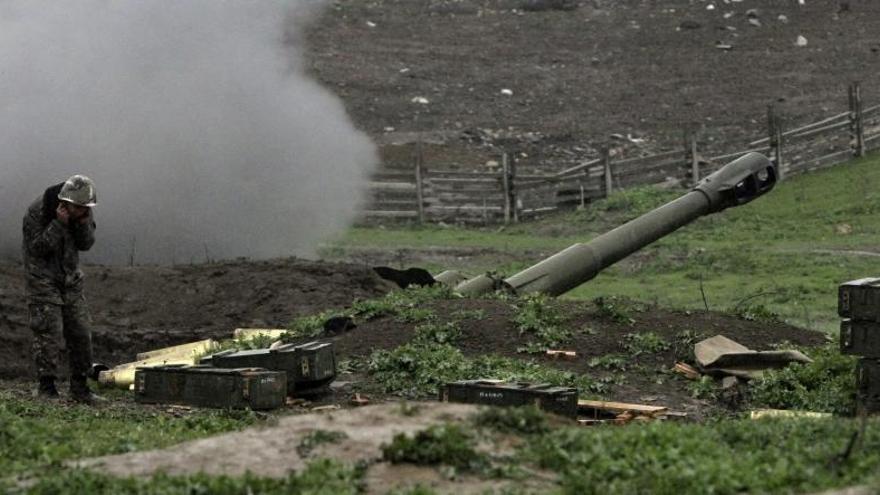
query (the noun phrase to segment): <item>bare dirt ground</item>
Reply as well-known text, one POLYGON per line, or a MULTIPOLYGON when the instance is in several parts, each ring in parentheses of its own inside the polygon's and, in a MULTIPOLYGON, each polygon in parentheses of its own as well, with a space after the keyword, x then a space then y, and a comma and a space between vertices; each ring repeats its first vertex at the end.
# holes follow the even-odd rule
POLYGON ((535 166, 546 161, 557 166, 593 155, 598 147, 609 145, 633 148, 631 153, 679 147, 684 126, 702 130, 702 146, 731 141, 741 142, 765 135, 767 105, 775 103, 786 124, 806 123, 847 108, 846 86, 860 80, 869 105, 880 101, 880 3, 870 0, 759 1, 755 0, 597 0, 568 2, 574 10, 526 11, 527 0, 337 0, 310 32, 308 60, 312 73, 343 100, 356 123, 381 143, 386 166, 410 166, 416 134, 423 133, 427 166, 480 166, 503 149, 520 152, 520 164, 535 166), (806 46, 796 45, 799 35, 806 39, 806 46), (634 144, 626 136, 646 141, 634 144), (419 96, 429 103, 413 103, 419 96))
POLYGON ((147 476, 161 472, 171 475, 184 475, 202 472, 215 475, 242 476, 248 472, 261 477, 284 478, 292 471, 301 471, 312 459, 331 458, 348 465, 362 464, 369 466, 364 476, 364 492, 369 493, 387 493, 393 489, 420 484, 431 487, 441 493, 479 493, 502 491, 515 483, 532 494, 543 491, 539 480, 522 481, 487 480, 465 475, 451 479, 433 468, 382 462, 381 444, 390 443, 395 434, 413 434, 436 424, 465 421, 479 410, 475 405, 410 403, 370 406, 357 410, 339 411, 285 417, 278 420, 277 424, 185 443, 168 449, 117 455, 79 461, 75 465, 117 476, 147 476), (304 439, 316 431, 341 433, 339 441, 322 443, 309 450, 304 449, 304 439))
MULTIPOLYGON (((290 258, 263 262, 239 261, 169 267, 150 266, 118 267, 91 266, 86 268, 86 295, 91 309, 96 360, 112 364, 131 361, 136 353, 171 345, 209 338, 230 339, 233 329, 241 327, 284 327, 297 317, 304 316, 329 308, 347 306, 354 300, 376 297, 389 291, 388 284, 374 275, 370 268, 352 264, 316 262, 290 258)), ((24 291, 24 278, 19 264, 0 264, 0 377, 20 377, 33 375, 30 355, 30 333, 24 291)))

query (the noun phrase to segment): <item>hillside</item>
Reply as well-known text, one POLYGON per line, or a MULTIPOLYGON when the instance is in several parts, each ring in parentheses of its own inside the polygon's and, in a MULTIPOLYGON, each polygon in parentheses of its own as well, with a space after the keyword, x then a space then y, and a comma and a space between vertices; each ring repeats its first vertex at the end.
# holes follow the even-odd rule
POLYGON ((607 144, 639 150, 679 147, 685 125, 702 131, 703 146, 764 136, 767 104, 776 104, 785 125, 810 122, 847 108, 846 85, 861 80, 869 105, 880 101, 880 3, 868 0, 812 0, 797 2, 674 0, 602 0, 558 2, 577 7, 572 10, 527 10, 523 6, 554 3, 544 0, 338 0, 310 31, 308 61, 316 78, 341 97, 356 123, 381 143, 386 166, 409 166, 417 131, 423 135, 427 165, 482 165, 501 149, 520 151, 524 165, 573 162, 607 144), (625 136, 646 140, 638 144, 629 143, 625 136), (796 45, 799 35, 808 42, 804 47, 796 45))

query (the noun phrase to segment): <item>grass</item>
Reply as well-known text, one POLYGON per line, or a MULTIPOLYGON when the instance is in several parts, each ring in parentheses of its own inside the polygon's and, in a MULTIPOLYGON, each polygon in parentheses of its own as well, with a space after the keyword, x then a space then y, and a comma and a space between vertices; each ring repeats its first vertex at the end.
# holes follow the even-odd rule
MULTIPOLYGON (((880 239, 880 156, 874 155, 834 168, 794 178, 779 184, 773 192, 747 205, 700 219, 601 273, 596 279, 575 289, 563 297, 589 300, 618 295, 671 307, 731 311, 760 308, 759 314, 776 314, 780 319, 797 325, 831 332, 837 329, 836 288, 842 282, 877 274, 875 257, 857 253, 877 251, 880 239)), ((510 274, 576 242, 583 242, 682 193, 647 187, 618 193, 585 209, 505 228, 475 229, 448 227, 357 228, 350 231, 345 237, 329 245, 329 249, 338 251, 348 245, 381 249, 429 249, 438 246, 478 250, 470 260, 455 261, 455 266, 427 265, 427 269, 460 268, 477 273, 491 269, 510 274)))

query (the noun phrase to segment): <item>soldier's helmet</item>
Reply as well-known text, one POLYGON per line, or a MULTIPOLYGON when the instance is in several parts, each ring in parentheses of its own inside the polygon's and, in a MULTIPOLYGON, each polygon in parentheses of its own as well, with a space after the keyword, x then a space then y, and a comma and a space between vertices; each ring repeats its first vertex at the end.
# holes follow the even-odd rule
POLYGON ((58 200, 66 201, 84 207, 93 207, 97 205, 96 190, 93 181, 89 178, 83 175, 74 175, 67 180, 63 185, 58 196, 58 200))

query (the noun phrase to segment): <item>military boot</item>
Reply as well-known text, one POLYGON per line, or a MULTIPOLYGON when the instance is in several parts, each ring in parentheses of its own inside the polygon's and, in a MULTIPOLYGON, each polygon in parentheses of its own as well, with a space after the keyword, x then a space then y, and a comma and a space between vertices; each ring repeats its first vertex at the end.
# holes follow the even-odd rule
POLYGON ((70 391, 72 399, 77 402, 90 405, 107 401, 107 399, 98 395, 93 393, 89 388, 87 384, 87 380, 85 376, 71 376, 70 383, 70 391))
POLYGON ((55 382, 55 376, 42 376, 39 378, 38 395, 39 397, 49 399, 59 399, 59 393, 56 387, 55 382))

